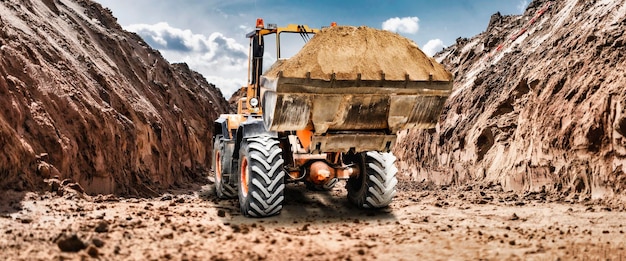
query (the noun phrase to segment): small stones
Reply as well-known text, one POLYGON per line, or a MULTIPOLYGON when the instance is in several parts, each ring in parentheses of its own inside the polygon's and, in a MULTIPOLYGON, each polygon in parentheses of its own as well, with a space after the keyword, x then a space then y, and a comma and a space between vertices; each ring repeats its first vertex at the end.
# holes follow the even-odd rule
POLYGON ((99 222, 98 223, 95 228, 95 232, 101 233, 108 232, 109 230, 109 223, 106 221, 103 220, 99 222))
POLYGON ((233 233, 238 233, 247 234, 250 232, 250 228, 247 225, 243 224, 239 225, 235 224, 231 224, 230 226, 233 231, 233 233))
POLYGON ((56 179, 53 179, 49 181, 49 184, 50 192, 57 192, 61 186, 61 185, 60 181, 56 179))
POLYGON ((33 219, 31 217, 27 216, 23 217, 21 217, 20 220, 21 223, 25 224, 29 224, 33 222, 33 219))
POLYGON ((239 233, 241 231, 241 227, 239 225, 235 224, 231 224, 231 227, 234 233, 239 233))
POLYGON ((99 238, 95 237, 96 238, 92 238, 92 241, 91 239, 93 245, 99 248, 103 247, 105 243, 105 242, 99 238))
POLYGON ((480 199, 480 200, 475 201, 475 204, 483 205, 489 203, 488 201, 484 199, 480 199))
POLYGON ((304 231, 308 231, 310 226, 310 224, 306 224, 299 230, 304 231))
POLYGON ((161 237, 164 239, 173 239, 174 237, 174 232, 172 230, 168 229, 167 229, 163 231, 162 230, 161 237))
POLYGON ((66 252, 77 252, 86 248, 86 247, 85 243, 75 234, 71 234, 73 235, 62 235, 57 241, 57 245, 61 251, 66 252))
POLYGON ((98 250, 95 246, 91 245, 87 248, 87 254, 88 252, 89 256, 93 257, 97 257, 99 255, 99 251, 98 250))

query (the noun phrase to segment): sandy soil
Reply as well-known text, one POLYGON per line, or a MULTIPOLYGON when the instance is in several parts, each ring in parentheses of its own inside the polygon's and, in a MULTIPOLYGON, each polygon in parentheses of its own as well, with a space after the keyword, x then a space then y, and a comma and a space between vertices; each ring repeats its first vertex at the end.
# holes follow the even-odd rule
POLYGON ((434 81, 449 82, 453 79, 451 74, 440 64, 425 55, 413 41, 398 34, 387 31, 367 27, 339 26, 323 29, 307 42, 297 54, 284 62, 275 64, 263 75, 274 77, 282 70, 284 77, 305 78, 308 72, 310 78, 330 81, 334 72, 336 80, 355 80, 359 77, 363 80, 381 80, 381 72, 384 73, 384 79, 394 81, 405 81, 408 73, 410 81, 434 81))
POLYGON ((359 210, 349 205, 345 197, 346 192, 341 183, 332 191, 325 193, 307 191, 302 184, 287 186, 284 210, 280 216, 262 219, 248 219, 240 215, 236 200, 217 201, 211 185, 201 185, 168 193, 155 198, 123 198, 110 195, 90 197, 78 192, 82 189, 73 183, 51 180, 51 189, 58 192, 34 193, 3 192, 0 198, 0 256, 2 260, 68 259, 137 260, 363 260, 474 260, 478 259, 499 260, 596 260, 601 259, 622 260, 626 257, 625 212, 624 205, 584 200, 558 200, 542 193, 519 195, 502 191, 499 186, 478 185, 458 187, 431 187, 401 179, 398 196, 388 209, 373 211, 359 210))

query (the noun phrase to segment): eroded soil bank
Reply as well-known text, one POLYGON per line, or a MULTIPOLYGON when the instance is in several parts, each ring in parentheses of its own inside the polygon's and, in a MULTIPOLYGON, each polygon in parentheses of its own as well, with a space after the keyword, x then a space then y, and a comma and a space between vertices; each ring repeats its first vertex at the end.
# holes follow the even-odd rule
POLYGON ((490 181, 501 184, 506 190, 525 191, 539 191, 543 189, 571 196, 578 194, 596 198, 623 197, 626 190, 626 80, 626 36, 623 29, 626 24, 626 4, 622 1, 560 1, 534 0, 523 15, 503 16, 498 13, 493 15, 485 32, 469 39, 459 38, 457 43, 435 56, 455 75, 454 91, 447 101, 437 129, 404 133, 394 153, 406 164, 400 169, 418 181, 425 180, 439 184, 463 184, 477 180, 490 181))

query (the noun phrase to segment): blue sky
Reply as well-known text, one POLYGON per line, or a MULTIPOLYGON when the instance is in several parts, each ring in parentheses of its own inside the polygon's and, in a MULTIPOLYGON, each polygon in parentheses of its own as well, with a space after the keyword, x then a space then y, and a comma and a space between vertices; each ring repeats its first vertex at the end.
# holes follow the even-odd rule
MULTIPOLYGON (((366 26, 393 31, 413 40, 427 53, 431 54, 446 46, 453 45, 457 37, 471 37, 484 31, 491 15, 498 11, 504 14, 521 14, 528 4, 528 0, 441 0, 437 1, 415 0, 362 0, 358 1, 320 0, 315 1, 259 0, 187 0, 183 1, 163 0, 95 0, 104 6, 110 8, 120 24, 127 30, 137 32, 154 48, 159 49, 163 56, 171 62, 186 62, 193 69, 203 74, 207 79, 221 89, 225 96, 229 97, 236 89, 246 84, 247 78, 247 49, 248 41, 245 36, 254 26, 257 17, 263 18, 268 23, 275 23, 279 25, 294 24, 305 24, 317 28, 336 22, 340 25, 366 26)), ((294 43, 291 47, 294 53, 302 44, 294 43)), ((268 54, 268 62, 276 58, 268 54)))

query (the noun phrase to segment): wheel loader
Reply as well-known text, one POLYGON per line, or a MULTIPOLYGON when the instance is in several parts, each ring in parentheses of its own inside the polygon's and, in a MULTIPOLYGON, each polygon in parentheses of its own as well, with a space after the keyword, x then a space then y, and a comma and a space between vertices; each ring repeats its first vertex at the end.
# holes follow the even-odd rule
MULTIPOLYGON (((408 64, 395 63, 408 57, 380 57, 370 64, 348 63, 348 69, 333 66, 342 62, 357 60, 369 55, 384 55, 384 52, 337 50, 343 48, 360 47, 363 40, 352 39, 345 33, 358 28, 339 28, 333 23, 327 28, 313 29, 306 25, 289 25, 282 27, 272 24, 265 25, 263 19, 258 19, 254 30, 246 35, 250 42, 248 84, 245 88, 245 97, 239 99, 236 114, 221 115, 214 123, 213 170, 215 174, 215 190, 219 198, 238 198, 242 214, 248 217, 265 217, 279 214, 283 206, 285 183, 302 182, 311 190, 330 190, 341 180, 345 180, 348 201, 361 208, 382 208, 388 206, 396 193, 396 175, 395 158, 390 152, 396 140, 396 132, 410 128, 433 128, 452 89, 452 76, 431 58, 424 60, 409 60, 408 64), (304 40, 310 39, 296 56, 284 60, 281 56, 281 34, 300 34, 304 40), (304 50, 327 30, 346 30, 340 38, 350 44, 335 47, 333 41, 304 50), (263 75, 263 63, 266 37, 275 37, 277 62, 263 75), (404 73, 394 78, 390 71, 411 71, 403 67, 420 67, 414 74, 404 73), (435 65, 445 73, 442 79, 432 76, 438 72, 426 70, 435 65), (303 64, 316 60, 321 63, 309 71, 303 64), (385 71, 375 67, 379 62, 392 69, 385 71), (300 60, 285 68, 297 55, 300 60), (321 61, 323 57, 331 57, 328 62, 321 61), (290 68, 301 72, 289 73, 290 68), (374 76, 365 73, 374 70, 374 76), (316 73, 317 67, 325 69, 316 73)), ((423 54, 416 45, 409 51, 423 54)), ((380 33, 373 30, 372 40, 380 33)), ((384 40, 379 46, 385 48, 384 40)))

